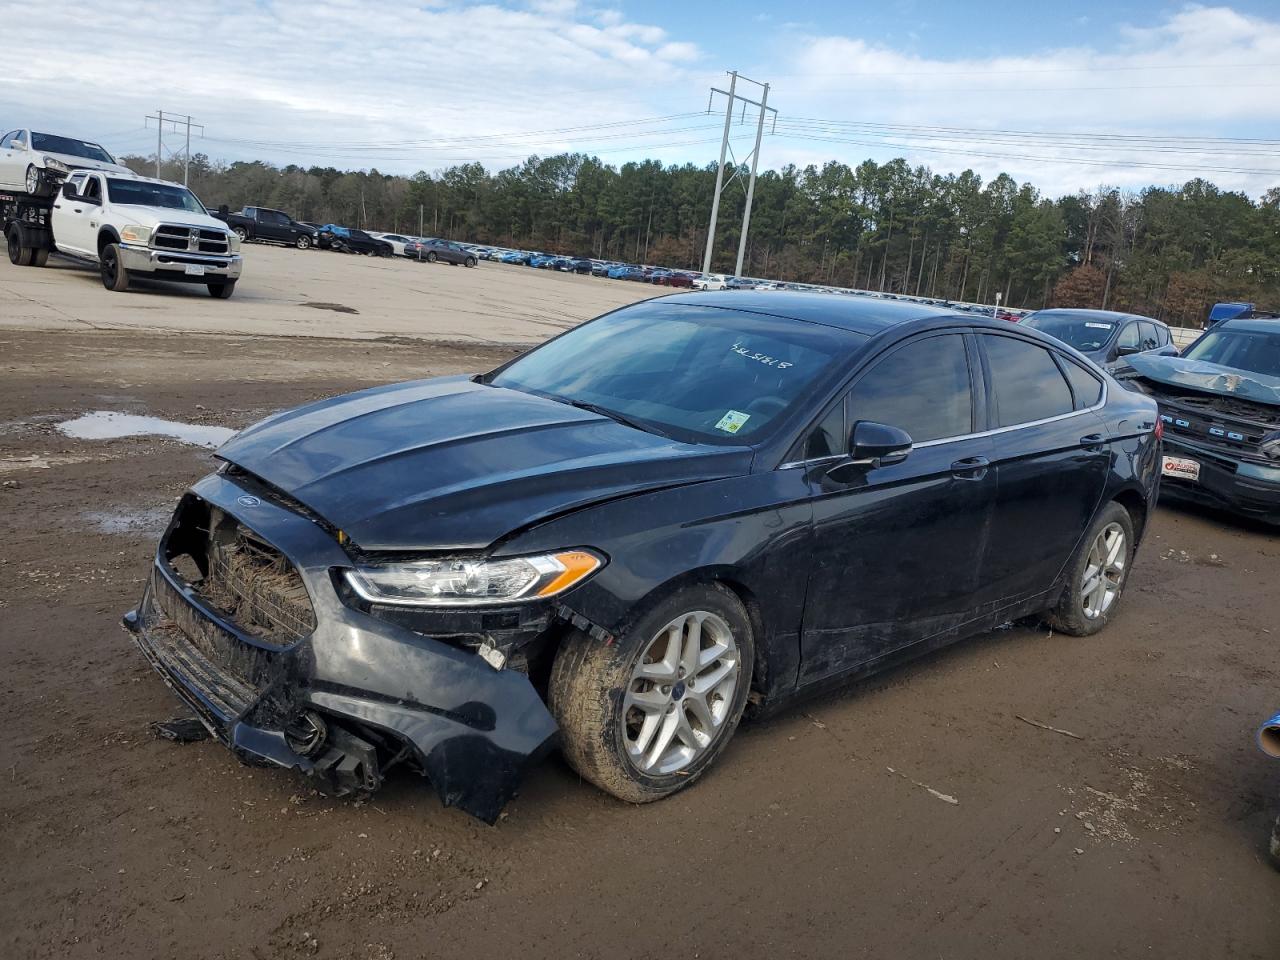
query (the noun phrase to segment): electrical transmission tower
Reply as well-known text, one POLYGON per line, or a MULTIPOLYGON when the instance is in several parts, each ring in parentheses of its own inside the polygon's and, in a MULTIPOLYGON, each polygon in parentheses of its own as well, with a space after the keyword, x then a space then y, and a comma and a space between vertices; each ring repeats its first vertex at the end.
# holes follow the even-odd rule
POLYGON ((752 80, 732 70, 728 91, 712 87, 708 103, 708 114, 716 93, 726 96, 727 102, 720 155, 703 266, 703 273, 710 273, 721 194, 728 186, 741 177, 743 163, 750 159, 750 173, 746 193, 746 200, 735 270, 735 275, 741 275, 747 240, 761 142, 767 113, 773 113, 773 130, 776 130, 777 110, 767 105, 769 85, 752 80), (742 120, 745 121, 747 106, 758 107, 757 126, 753 150, 740 162, 733 154, 728 137, 737 103, 742 103, 742 120), (749 99, 736 92, 739 80, 762 88, 760 101, 749 99), (724 176, 726 154, 733 159, 734 172, 726 182, 724 176))
MULTIPOLYGON (((173 115, 166 117, 162 110, 157 110, 156 116, 147 116, 145 120, 147 127, 154 120, 157 124, 156 178, 161 179, 161 167, 163 152, 165 148, 164 139, 165 125, 170 124, 170 132, 181 132, 185 127, 185 146, 183 151, 184 165, 184 185, 188 184, 191 154, 190 145, 192 127, 197 127, 202 137, 204 129, 202 125, 193 123, 192 117, 184 115, 173 115)), ((177 151, 170 150, 171 156, 176 155, 177 151)))

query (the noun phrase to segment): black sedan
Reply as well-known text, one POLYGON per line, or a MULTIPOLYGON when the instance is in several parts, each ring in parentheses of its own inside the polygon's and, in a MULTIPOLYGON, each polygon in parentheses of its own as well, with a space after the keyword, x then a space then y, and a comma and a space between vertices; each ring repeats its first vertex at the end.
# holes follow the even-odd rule
POLYGON ((394 255, 394 248, 391 243, 374 237, 362 230, 351 228, 336 228, 332 225, 325 225, 317 235, 317 242, 319 246, 341 252, 389 257, 394 255))
POLYGON ((405 256, 425 262, 443 262, 452 265, 462 264, 470 268, 478 263, 476 254, 455 241, 431 238, 420 240, 405 244, 405 256))
POLYGON ((1068 344, 1110 372, 1117 373, 1128 368, 1128 357, 1145 353, 1176 357, 1178 350, 1173 344, 1169 328, 1162 322, 1152 318, 1104 310, 1054 308, 1032 312, 1020 321, 1021 325, 1040 330, 1068 344))
POLYGON ((1158 488, 1160 448, 1156 407, 1053 338, 1006 323, 895 302, 778 292, 684 294, 633 304, 578 327, 488 373, 383 386, 278 414, 238 434, 216 453, 225 464, 184 495, 159 548, 140 606, 125 618, 143 652, 208 729, 244 759, 305 771, 331 791, 372 790, 397 762, 423 772, 444 801, 491 822, 515 790, 522 769, 557 744, 585 779, 629 802, 653 801, 692 784, 726 748, 748 702, 764 710, 834 682, 868 674, 1019 617, 1037 614, 1068 636, 1095 634, 1115 615, 1158 488))

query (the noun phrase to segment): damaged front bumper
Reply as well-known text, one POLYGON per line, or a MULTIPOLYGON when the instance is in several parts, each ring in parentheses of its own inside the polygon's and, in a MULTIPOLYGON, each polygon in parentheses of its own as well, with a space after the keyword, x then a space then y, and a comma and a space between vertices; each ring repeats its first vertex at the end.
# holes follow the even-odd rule
POLYGON ((203 723, 243 761, 301 770, 334 794, 376 788, 388 763, 407 761, 421 769, 443 801, 492 824, 515 791, 524 768, 553 745, 557 726, 528 676, 516 669, 496 669, 470 648, 422 634, 350 606, 339 593, 339 572, 352 564, 329 530, 310 516, 219 474, 202 480, 186 495, 161 542, 140 605, 123 620, 149 662, 203 723), (230 603, 208 596, 209 571, 191 569, 202 543, 242 535, 250 537, 256 563, 275 563, 294 593, 272 598, 248 580, 230 580, 230 603), (297 627, 290 637, 263 628, 264 622, 287 613, 297 627), (229 616, 228 607, 249 614, 229 616))
POLYGON ((1199 477, 1192 480, 1167 475, 1162 478, 1161 494, 1170 498, 1186 500, 1223 509, 1272 524, 1280 524, 1280 464, 1272 465, 1243 458, 1233 452, 1188 440, 1166 431, 1163 443, 1164 455, 1193 460, 1199 464, 1199 477))

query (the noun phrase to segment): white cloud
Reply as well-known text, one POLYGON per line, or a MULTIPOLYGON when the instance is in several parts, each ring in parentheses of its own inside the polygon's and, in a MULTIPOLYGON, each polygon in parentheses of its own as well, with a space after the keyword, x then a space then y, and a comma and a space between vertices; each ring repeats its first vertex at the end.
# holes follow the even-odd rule
MULTIPOLYGON (((1280 107, 1280 21, 1248 16, 1227 8, 1187 7, 1154 26, 1110 26, 1112 46, 1106 52, 1085 47, 1051 49, 979 59, 936 59, 903 53, 857 37, 817 36, 797 30, 784 39, 785 53, 756 72, 777 77, 769 101, 790 115, 901 125, 1153 136, 1272 137, 1280 107)), ((949 141, 912 136, 906 131, 874 138, 850 128, 833 128, 811 135, 862 142, 826 145, 779 137, 768 141, 765 158, 769 164, 867 156, 882 160, 901 155, 944 172, 971 167, 988 179, 1002 170, 1055 194, 1102 184, 1138 188, 1153 183, 1181 183, 1196 175, 1195 169, 1164 169, 1155 165, 1196 167, 1217 184, 1256 195, 1280 182, 1280 167, 1274 147, 1206 145, 1207 152, 1194 154, 1171 148, 1148 152, 1095 142, 1049 147, 1028 138, 1015 142, 984 142, 981 136, 949 141), (1276 170, 1274 174, 1233 173, 1214 168, 1276 170), (886 140, 895 146, 875 147, 872 139, 886 140)))

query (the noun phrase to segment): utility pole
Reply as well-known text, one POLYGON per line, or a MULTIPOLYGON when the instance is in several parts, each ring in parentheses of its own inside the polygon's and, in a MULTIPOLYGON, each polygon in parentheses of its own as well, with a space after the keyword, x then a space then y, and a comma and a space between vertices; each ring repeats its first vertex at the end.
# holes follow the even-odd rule
POLYGON ((185 129, 185 145, 183 153, 184 167, 184 185, 188 184, 191 155, 190 146, 191 130, 193 126, 198 128, 202 137, 204 126, 194 123, 192 117, 188 115, 166 117, 162 110, 157 110, 156 115, 145 117, 146 125, 155 120, 157 127, 156 179, 161 179, 161 169, 164 146, 164 140, 165 124, 169 124, 172 132, 177 132, 181 126, 185 129))
POLYGON ((732 70, 728 91, 712 87, 708 103, 708 113, 716 93, 726 96, 727 102, 720 154, 703 265, 703 273, 710 273, 721 194, 730 184, 741 176, 741 164, 733 154, 729 139, 729 135, 734 111, 737 104, 742 102, 744 119, 747 105, 759 107, 755 144, 750 155, 750 179, 746 191, 746 204, 735 272, 740 274, 745 253, 760 147, 766 115, 772 112, 774 129, 776 129, 777 110, 767 105, 769 85, 757 82, 732 70), (753 100, 736 93, 739 80, 761 87, 763 92, 761 101, 753 100), (726 155, 733 159, 734 171, 727 181, 723 177, 726 155))

